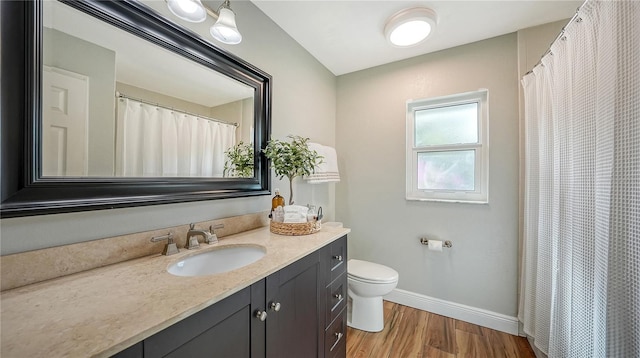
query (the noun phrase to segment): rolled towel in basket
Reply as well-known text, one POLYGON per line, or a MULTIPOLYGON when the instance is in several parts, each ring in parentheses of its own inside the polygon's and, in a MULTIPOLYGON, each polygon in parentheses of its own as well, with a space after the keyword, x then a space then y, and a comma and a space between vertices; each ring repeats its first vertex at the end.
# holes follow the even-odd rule
POLYGON ((307 223, 307 216, 308 208, 305 206, 294 205, 284 206, 284 223, 307 223))

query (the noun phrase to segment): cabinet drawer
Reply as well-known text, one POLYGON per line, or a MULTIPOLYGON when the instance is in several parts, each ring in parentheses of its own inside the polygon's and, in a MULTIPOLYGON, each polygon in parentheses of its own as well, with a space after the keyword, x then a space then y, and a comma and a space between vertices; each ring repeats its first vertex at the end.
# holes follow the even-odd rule
POLYGON ((346 255, 347 251, 346 242, 346 236, 344 236, 330 244, 329 254, 330 254, 329 260, 330 278, 328 282, 332 282, 339 276, 346 271, 346 255))
POLYGON ((325 356, 330 357, 338 357, 340 352, 346 352, 346 335, 347 331, 346 327, 346 311, 344 308, 337 316, 337 317, 325 331, 325 356))
POLYGON ((347 357, 346 350, 346 341, 343 337, 343 343, 339 343, 334 349, 334 350, 330 352, 328 357, 333 358, 345 358, 347 357))
POLYGON ((328 326, 333 321, 346 305, 347 295, 347 285, 346 274, 344 273, 335 280, 325 289, 326 295, 326 321, 325 321, 328 326))

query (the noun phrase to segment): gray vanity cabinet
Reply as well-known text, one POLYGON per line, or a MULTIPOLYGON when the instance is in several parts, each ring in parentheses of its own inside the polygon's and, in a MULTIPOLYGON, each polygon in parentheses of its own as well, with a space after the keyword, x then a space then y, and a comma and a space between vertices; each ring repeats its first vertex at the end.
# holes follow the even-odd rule
POLYGON ((346 357, 346 236, 343 237, 225 299, 163 330, 114 356, 119 358, 180 357, 195 358, 199 357, 268 358, 305 357, 346 357))

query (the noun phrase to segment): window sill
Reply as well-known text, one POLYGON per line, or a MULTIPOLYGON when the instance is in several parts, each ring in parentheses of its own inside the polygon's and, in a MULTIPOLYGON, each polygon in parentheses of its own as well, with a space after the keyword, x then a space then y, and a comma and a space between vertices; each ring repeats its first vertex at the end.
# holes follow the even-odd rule
POLYGON ((465 204, 476 204, 487 205, 489 204, 488 200, 474 200, 452 199, 446 199, 428 198, 424 198, 406 197, 407 202, 408 201, 412 201, 433 202, 454 203, 465 204))

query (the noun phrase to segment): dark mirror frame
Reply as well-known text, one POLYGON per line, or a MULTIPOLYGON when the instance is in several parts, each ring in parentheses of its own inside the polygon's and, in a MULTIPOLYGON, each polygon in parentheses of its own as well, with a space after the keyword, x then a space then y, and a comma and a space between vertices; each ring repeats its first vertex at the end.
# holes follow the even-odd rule
POLYGON ((84 1, 64 0, 66 4, 119 28, 145 39, 249 86, 254 88, 254 141, 255 165, 253 178, 144 178, 40 177, 40 141, 42 69, 42 0, 1 1, 1 74, 2 78, 1 97, 1 195, 0 214, 1 218, 184 202, 263 195, 270 195, 270 175, 267 159, 261 151, 269 140, 271 127, 271 76, 241 59, 211 44, 192 32, 168 20, 136 1, 84 1))

